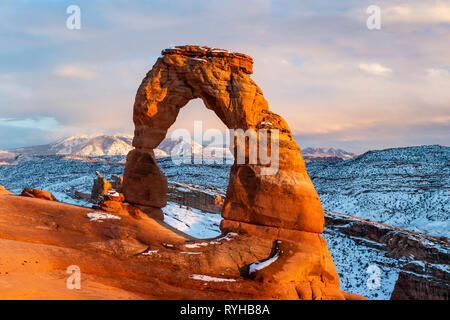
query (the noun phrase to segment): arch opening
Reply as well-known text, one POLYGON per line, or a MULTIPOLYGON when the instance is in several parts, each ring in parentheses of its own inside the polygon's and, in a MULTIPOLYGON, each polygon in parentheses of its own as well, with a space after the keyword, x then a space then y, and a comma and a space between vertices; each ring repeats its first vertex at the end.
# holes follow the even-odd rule
POLYGON ((227 127, 212 110, 207 109, 202 100, 198 98, 190 101, 184 106, 180 110, 175 121, 168 130, 166 137, 156 148, 168 154, 168 158, 158 160, 159 164, 168 181, 167 200, 166 206, 162 208, 164 215, 164 221, 178 230, 198 239, 210 239, 220 235, 221 211, 229 178, 230 167, 233 161, 232 153, 223 145, 227 127), (186 150, 189 155, 189 162, 177 164, 172 160, 171 151, 177 154, 186 150), (210 140, 217 135, 222 137, 219 142, 210 140), (189 135, 187 137, 177 134, 177 130, 189 135), (202 156, 201 163, 192 157, 202 156), (198 153, 200 147, 202 152, 198 153))
POLYGON ((225 134, 227 129, 226 125, 220 119, 213 110, 208 109, 200 98, 194 98, 181 108, 174 123, 169 128, 167 132, 166 139, 171 137, 173 132, 178 129, 184 129, 190 132, 193 140, 199 144, 207 142, 203 139, 197 140, 199 137, 194 136, 195 122, 202 122, 202 133, 210 129, 213 129, 225 134))

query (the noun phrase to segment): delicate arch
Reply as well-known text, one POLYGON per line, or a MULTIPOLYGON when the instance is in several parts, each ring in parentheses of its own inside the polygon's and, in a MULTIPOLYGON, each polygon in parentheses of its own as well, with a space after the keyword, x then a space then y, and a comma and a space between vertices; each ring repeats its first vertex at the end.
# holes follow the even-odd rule
POLYGON ((279 154, 279 169, 275 175, 262 175, 260 171, 262 166, 257 164, 234 164, 231 169, 226 198, 222 214, 224 218, 222 229, 230 230, 240 228, 246 223, 262 226, 277 227, 313 232, 322 232, 324 223, 323 212, 319 198, 307 174, 300 150, 293 138, 287 123, 278 115, 271 112, 261 90, 251 78, 253 60, 249 56, 238 53, 231 53, 225 50, 194 46, 182 46, 164 50, 161 56, 143 80, 138 90, 135 101, 133 119, 135 125, 134 148, 128 155, 124 175, 123 191, 128 202, 143 206, 160 208, 166 206, 167 179, 157 165, 153 151, 165 137, 169 128, 176 120, 180 109, 193 99, 201 98, 207 108, 213 110, 229 129, 278 129, 280 133, 279 154))

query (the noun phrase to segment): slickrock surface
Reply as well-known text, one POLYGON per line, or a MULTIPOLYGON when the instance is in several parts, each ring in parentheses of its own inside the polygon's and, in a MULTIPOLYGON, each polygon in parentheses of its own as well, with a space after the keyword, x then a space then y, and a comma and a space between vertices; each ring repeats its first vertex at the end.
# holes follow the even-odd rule
POLYGON ((10 194, 12 193, 7 190, 1 185, 0 186, 0 195, 3 194, 10 194))
POLYGON ((102 191, 104 197, 95 210, 39 200, 5 195, 0 196, 0 239, 5 245, 0 246, 1 268, 0 297, 68 297, 98 298, 100 291, 110 288, 108 297, 129 297, 181 299, 359 299, 363 297, 343 292, 339 287, 339 279, 325 241, 320 234, 324 229, 324 215, 319 198, 308 175, 298 147, 285 120, 270 110, 261 90, 249 76, 252 72, 252 59, 243 54, 196 46, 182 46, 165 50, 141 83, 136 96, 133 119, 135 124, 134 149, 128 153, 121 190, 125 199, 119 193, 102 191), (183 106, 194 98, 201 98, 207 108, 213 110, 229 129, 268 129, 273 136, 279 130, 279 151, 278 170, 268 175, 263 174, 266 164, 234 164, 231 169, 230 178, 222 213, 222 237, 206 240, 197 240, 174 229, 163 222, 161 208, 166 205, 168 184, 155 159, 154 150, 161 142, 183 106), (89 281, 85 292, 64 290, 64 272, 69 265, 78 265, 89 281), (28 261, 36 261, 39 267, 28 268, 28 261), (20 285, 20 278, 27 280, 20 285), (9 254, 16 258, 8 259, 9 254))
POLYGON ((21 196, 26 197, 41 199, 52 201, 56 201, 56 198, 49 192, 44 190, 32 188, 27 188, 22 191, 21 196))
POLYGON ((277 162, 278 170, 273 174, 266 175, 261 172, 267 168, 260 161, 256 164, 234 164, 231 169, 229 184, 222 212, 223 220, 221 226, 223 233, 235 232, 248 237, 257 237, 263 243, 277 243, 277 249, 270 257, 277 260, 268 268, 254 271, 251 276, 261 282, 282 285, 285 289, 297 292, 294 296, 304 299, 345 299, 346 295, 339 289, 339 282, 335 267, 325 241, 320 235, 324 228, 324 216, 320 200, 308 175, 300 151, 285 120, 270 110, 261 90, 249 76, 252 72, 252 59, 244 54, 231 53, 226 50, 195 46, 180 46, 164 50, 161 56, 143 80, 136 95, 133 118, 135 126, 133 145, 135 149, 128 153, 122 188, 126 201, 140 207, 161 208, 166 205, 168 184, 155 159, 154 150, 164 139, 170 126, 174 123, 180 110, 192 99, 201 98, 207 108, 213 110, 229 129, 268 129, 272 135, 276 128, 279 132, 279 158, 277 162))
POLYGON ((302 243, 278 242, 249 235, 227 234, 216 239, 204 240, 195 240, 143 214, 130 215, 126 212, 108 213, 61 203, 10 195, 0 195, 0 299, 245 299, 356 298, 339 290, 336 286, 326 285, 316 279, 311 282, 284 282, 292 271, 300 278, 303 273, 320 272, 319 252, 315 246, 320 246, 319 235, 315 236, 314 245, 303 247, 302 243), (72 275, 67 273, 67 267, 77 265, 81 272, 81 290, 66 288, 66 281, 72 275), (275 260, 266 267, 250 273, 255 263, 271 259, 275 260), (308 264, 299 270, 295 264, 308 259, 308 264), (270 274, 270 279, 263 275, 270 274), (302 247, 298 252, 296 246, 302 247))

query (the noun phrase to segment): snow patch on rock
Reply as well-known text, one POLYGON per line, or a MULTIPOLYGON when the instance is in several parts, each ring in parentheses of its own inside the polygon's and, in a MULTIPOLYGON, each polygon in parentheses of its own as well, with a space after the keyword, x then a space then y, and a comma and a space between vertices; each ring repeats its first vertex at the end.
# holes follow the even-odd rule
POLYGON ((121 217, 110 214, 105 213, 101 212, 91 212, 86 215, 90 220, 90 221, 94 221, 103 222, 103 220, 113 219, 114 220, 120 220, 121 218, 121 217))
POLYGON ((258 261, 254 263, 249 266, 249 273, 251 274, 256 272, 257 271, 267 267, 277 260, 279 257, 279 252, 277 252, 274 256, 266 260, 262 261, 258 261))
POLYGON ((236 279, 224 278, 212 277, 212 276, 197 274, 193 274, 189 277, 194 280, 198 280, 208 282, 236 282, 236 279))

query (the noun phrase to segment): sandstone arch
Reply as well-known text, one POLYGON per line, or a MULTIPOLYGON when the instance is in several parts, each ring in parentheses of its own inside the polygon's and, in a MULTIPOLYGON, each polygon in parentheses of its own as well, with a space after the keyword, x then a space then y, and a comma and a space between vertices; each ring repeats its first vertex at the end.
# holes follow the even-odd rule
POLYGON ((176 120, 179 111, 190 99, 201 98, 207 108, 213 110, 229 129, 280 129, 279 170, 275 175, 260 175, 261 165, 233 165, 222 215, 224 219, 222 229, 226 230, 249 229, 247 224, 265 227, 270 227, 318 233, 323 232, 324 218, 320 200, 308 175, 298 147, 285 120, 270 110, 261 90, 251 78, 253 61, 251 57, 240 53, 231 53, 225 50, 194 46, 181 46, 165 50, 141 83, 135 99, 133 120, 135 125, 134 149, 129 153, 124 173, 123 191, 128 202, 138 205, 159 208, 166 206, 167 180, 157 165, 153 151, 165 137, 168 129, 176 120))
POLYGON ((319 234, 323 228, 323 214, 319 199, 307 174, 297 146, 285 121, 269 110, 260 90, 250 78, 252 59, 244 55, 198 47, 186 46, 165 51, 142 82, 137 94, 134 112, 136 128, 134 143, 135 149, 128 154, 122 189, 128 202, 158 209, 166 204, 167 183, 155 160, 153 150, 164 137, 167 129, 175 120, 179 110, 190 99, 199 97, 231 128, 260 128, 268 125, 281 131, 280 156, 280 170, 273 176, 261 176, 261 165, 233 165, 231 173, 226 203, 222 213, 225 219, 221 227, 223 231, 234 230, 240 234, 226 234, 211 241, 194 239, 170 229, 165 225, 150 218, 132 205, 122 203, 124 197, 107 195, 95 210, 61 203, 0 194, 0 257, 6 257, 6 270, 16 268, 17 261, 32 260, 40 261, 36 267, 27 267, 13 273, 12 283, 24 284, 23 279, 30 279, 30 269, 35 277, 24 286, 0 288, 0 296, 33 298, 51 297, 72 299, 89 298, 208 299, 356 299, 363 298, 339 290, 339 279, 325 241, 319 234), (75 260, 93 284, 77 293, 69 293, 53 280, 75 260), (229 281, 200 281, 192 276, 207 275, 229 281), (114 215, 114 219, 98 220, 97 216, 104 217, 108 211, 114 215))

